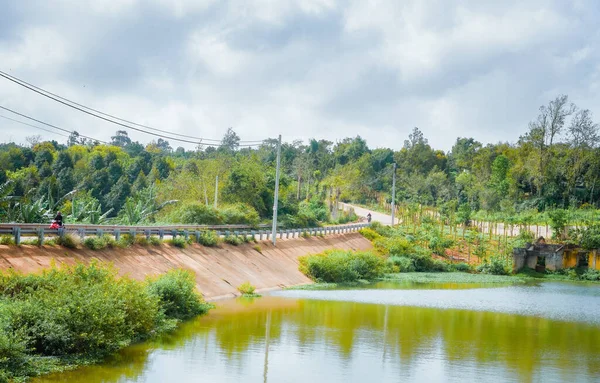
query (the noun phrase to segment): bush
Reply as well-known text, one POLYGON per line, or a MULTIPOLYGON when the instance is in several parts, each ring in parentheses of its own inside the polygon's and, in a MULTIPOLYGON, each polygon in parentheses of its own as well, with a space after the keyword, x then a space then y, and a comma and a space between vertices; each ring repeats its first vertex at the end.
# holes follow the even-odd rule
POLYGON ((153 246, 159 246, 163 243, 162 242, 159 237, 155 236, 150 236, 149 243, 153 246))
POLYGON ((374 245, 378 252, 385 255, 396 256, 405 256, 414 252, 416 247, 410 242, 406 239, 398 236, 393 237, 385 238, 381 238, 375 241, 374 245))
POLYGON ((224 219, 220 212, 212 207, 199 203, 188 203, 182 205, 172 213, 172 218, 173 222, 179 222, 187 224, 196 224, 219 225, 224 223, 224 219))
POLYGON ((201 245, 209 247, 213 247, 218 245, 220 241, 220 237, 213 231, 203 231, 202 233, 201 231, 199 238, 199 242, 201 245))
POLYGON ((224 237, 224 242, 231 245, 236 246, 242 244, 242 239, 238 238, 240 237, 229 235, 228 235, 224 237))
POLYGON ((472 270, 471 266, 469 264, 462 262, 460 263, 452 264, 450 268, 454 271, 461 272, 471 272, 472 270))
POLYGON ((584 280, 593 281, 600 281, 600 271, 598 270, 592 269, 588 269, 583 273, 581 274, 580 279, 584 280))
POLYGON ((308 255, 299 258, 299 270, 310 278, 318 282, 329 282, 333 283, 346 282, 353 282, 362 279, 373 279, 381 276, 385 269, 385 263, 382 258, 370 252, 358 252, 339 250, 328 250, 324 252, 316 255, 308 255))
POLYGON ((193 274, 188 271, 187 270, 172 270, 156 279, 152 279, 148 281, 148 291, 154 296, 158 297, 162 309, 167 318, 173 318, 183 320, 191 318, 207 312, 213 306, 203 301, 199 295, 195 293, 195 283, 193 274))
POLYGON ((59 245, 68 248, 73 249, 77 248, 80 242, 80 239, 74 235, 72 234, 66 233, 61 236, 57 237, 56 242, 59 245))
POLYGON ((112 248, 116 246, 115 240, 111 236, 106 235, 99 237, 89 237, 84 240, 83 243, 84 246, 92 250, 101 250, 107 248, 112 248))
POLYGON ((237 204, 227 205, 221 208, 220 212, 223 218, 224 223, 229 224, 240 224, 255 225, 259 223, 260 217, 257 211, 252 206, 245 204, 239 203, 235 203, 237 204))
POLYGON ((0 245, 14 245, 15 243, 13 237, 9 235, 2 235, 0 238, 0 245))
POLYGON ((122 235, 121 235, 119 240, 117 244, 118 244, 118 246, 122 248, 126 248, 131 246, 135 243, 136 237, 130 234, 124 234, 122 235))
POLYGON ((168 242, 172 245, 179 248, 186 248, 188 243, 184 237, 177 237, 173 238, 168 242))
POLYGON ((238 291, 244 295, 254 295, 255 290, 255 286, 252 285, 248 282, 244 282, 244 283, 237 287, 238 291))
POLYGON ((381 238, 381 235, 379 234, 374 230, 370 228, 364 228, 359 230, 359 233, 365 237, 367 239, 371 241, 373 241, 377 240, 381 238))
POLYGON ((412 259, 408 257, 398 256, 390 256, 387 261, 389 265, 395 266, 396 272, 412 272, 416 271, 414 264, 412 259))
POLYGON ((82 362, 96 361, 128 345, 174 327, 178 320, 204 313, 213 306, 206 304, 195 292, 194 277, 187 271, 176 270, 145 283, 118 276, 115 269, 93 263, 88 266, 81 265, 53 268, 38 275, 25 275, 14 272, 0 273, 0 381, 23 381, 25 377, 62 369, 61 365, 71 365, 74 360, 82 362))
POLYGON ((500 275, 508 275, 509 273, 504 260, 499 256, 493 256, 488 262, 487 259, 484 263, 477 267, 477 271, 481 273, 487 274, 500 275))
POLYGON ((453 240, 437 235, 435 235, 431 237, 430 236, 428 245, 429 249, 440 256, 444 256, 446 249, 450 248, 453 244, 453 240))
POLYGON ((262 250, 260 246, 259 245, 255 245, 254 244, 253 249, 256 251, 262 254, 262 250))

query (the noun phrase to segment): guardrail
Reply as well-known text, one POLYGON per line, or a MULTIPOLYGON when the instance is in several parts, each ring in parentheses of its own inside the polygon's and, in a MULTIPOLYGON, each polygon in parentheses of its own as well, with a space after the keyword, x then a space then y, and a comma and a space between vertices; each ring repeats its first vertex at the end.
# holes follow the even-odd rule
MULTIPOLYGON (((157 236, 162 240, 166 236, 174 237, 183 236, 186 240, 192 236, 199 242, 200 236, 203 231, 215 231, 219 237, 232 236, 258 236, 260 240, 273 238, 271 230, 264 229, 269 225, 260 225, 253 227, 246 225, 188 225, 166 226, 127 226, 105 225, 79 225, 75 224, 59 229, 50 229, 47 224, 18 224, 0 224, 0 235, 9 235, 13 236, 15 244, 20 245, 22 237, 37 237, 41 246, 44 242, 44 238, 62 236, 68 233, 79 235, 82 239, 89 236, 99 236, 108 235, 113 236, 117 242, 122 234, 134 236, 142 235, 148 239, 152 236, 157 236)), ((306 233, 310 236, 348 233, 357 231, 370 225, 369 223, 359 223, 353 224, 293 229, 281 229, 275 234, 281 238, 296 238, 306 233)))

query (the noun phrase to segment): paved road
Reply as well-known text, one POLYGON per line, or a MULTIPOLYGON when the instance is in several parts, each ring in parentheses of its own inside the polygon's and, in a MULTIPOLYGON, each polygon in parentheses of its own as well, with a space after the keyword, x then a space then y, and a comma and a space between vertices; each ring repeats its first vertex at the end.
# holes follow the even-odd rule
MULTIPOLYGON (((360 217, 366 217, 370 211, 372 217, 372 221, 379 222, 385 225, 391 225, 391 216, 383 213, 368 210, 364 208, 344 203, 340 203, 344 210, 349 210, 347 209, 353 208, 356 214, 360 217)), ((398 218, 395 217, 395 223, 398 224, 399 222, 398 218)))

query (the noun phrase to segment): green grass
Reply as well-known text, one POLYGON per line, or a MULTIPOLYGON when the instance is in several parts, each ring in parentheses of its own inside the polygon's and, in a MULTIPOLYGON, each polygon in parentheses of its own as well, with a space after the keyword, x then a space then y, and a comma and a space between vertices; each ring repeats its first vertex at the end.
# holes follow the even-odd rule
POLYGON ((424 272, 410 272, 406 273, 386 274, 381 280, 390 281, 421 283, 480 283, 484 284, 488 283, 492 284, 497 283, 523 283, 529 278, 524 278, 520 276, 504 276, 484 274, 475 274, 460 272, 442 272, 438 273, 424 272))

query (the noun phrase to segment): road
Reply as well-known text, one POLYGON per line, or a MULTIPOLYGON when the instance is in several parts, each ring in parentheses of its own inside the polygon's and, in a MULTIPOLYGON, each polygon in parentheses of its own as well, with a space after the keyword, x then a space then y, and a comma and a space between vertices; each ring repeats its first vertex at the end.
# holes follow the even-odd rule
MULTIPOLYGON (((360 217, 366 217, 368 213, 371 213, 372 218, 372 222, 379 222, 382 224, 387 225, 391 225, 391 216, 383 213, 368 210, 364 208, 340 202, 340 206, 342 206, 343 210, 347 210, 351 208, 354 209, 355 213, 360 217)), ((398 218, 395 218, 395 223, 398 224, 399 222, 398 218)))

